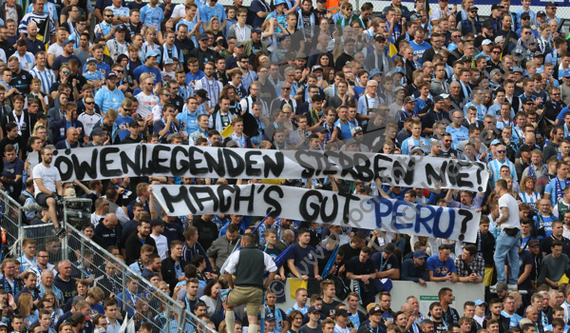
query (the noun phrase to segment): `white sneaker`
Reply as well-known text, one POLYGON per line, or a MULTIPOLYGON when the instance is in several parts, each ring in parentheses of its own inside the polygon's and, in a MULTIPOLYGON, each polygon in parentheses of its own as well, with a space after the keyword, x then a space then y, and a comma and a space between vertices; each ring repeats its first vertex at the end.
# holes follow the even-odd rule
POLYGON ((517 291, 518 289, 518 285, 516 284, 508 284, 508 289, 511 291, 517 291))

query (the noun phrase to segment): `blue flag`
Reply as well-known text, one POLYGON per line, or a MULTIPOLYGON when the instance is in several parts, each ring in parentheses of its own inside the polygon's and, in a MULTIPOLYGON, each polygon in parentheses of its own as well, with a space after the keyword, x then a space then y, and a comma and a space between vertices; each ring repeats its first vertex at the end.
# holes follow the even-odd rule
POLYGON ((336 246, 332 252, 326 265, 321 275, 323 279, 327 277, 330 273, 335 263, 336 259, 336 258, 340 244, 336 246))

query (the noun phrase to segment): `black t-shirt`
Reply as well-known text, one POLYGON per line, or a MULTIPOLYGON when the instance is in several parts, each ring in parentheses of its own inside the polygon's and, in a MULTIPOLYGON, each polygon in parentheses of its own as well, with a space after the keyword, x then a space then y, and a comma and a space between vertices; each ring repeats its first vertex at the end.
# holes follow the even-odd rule
POLYGON ((300 327, 300 333, 322 333, 322 329, 320 324, 317 324, 317 328, 313 329, 308 326, 309 325, 304 325, 300 327))
POLYGON ((364 263, 360 262, 359 257, 357 256, 352 258, 351 258, 346 265, 346 270, 347 274, 349 272, 355 275, 368 275, 375 272, 375 266, 373 261, 372 260, 368 260, 364 263))
POLYGON ((31 82, 33 78, 27 71, 21 69, 19 74, 15 74, 17 73, 12 72, 12 78, 10 82, 10 86, 15 88, 19 90, 20 94, 24 97, 30 92, 30 88, 31 82))
POLYGON ((442 319, 440 322, 433 322, 434 326, 434 333, 443 333, 447 331, 447 327, 442 319))
POLYGON ((204 221, 201 217, 194 220, 193 225, 199 230, 200 243, 206 251, 211 245, 218 237, 218 232, 217 225, 211 221, 204 221))
POLYGON ((325 303, 323 299, 321 311, 325 316, 332 317, 334 317, 335 309, 338 304, 340 304, 340 302, 333 300, 333 302, 329 304, 325 303))
POLYGON ((130 135, 126 137, 121 141, 121 144, 135 143, 139 143, 143 140, 139 137, 135 138, 137 139, 132 139, 130 135))
MULTIPOLYGON (((16 139, 12 140, 7 137, 9 136, 5 136, 1 141, 0 139, 0 156, 4 156, 5 148, 7 144, 11 144, 15 147, 16 151, 16 155, 18 155, 19 151, 21 150, 23 146, 21 143, 21 138, 19 135, 16 139)), ((0 170, 3 170, 3 162, 4 161, 0 160, 0 170)))

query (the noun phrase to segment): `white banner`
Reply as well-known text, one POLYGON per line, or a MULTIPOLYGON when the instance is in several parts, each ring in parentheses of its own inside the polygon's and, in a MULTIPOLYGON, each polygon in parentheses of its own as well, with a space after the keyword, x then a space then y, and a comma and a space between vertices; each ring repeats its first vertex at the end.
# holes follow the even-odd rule
MULTIPOLYGON (((130 144, 124 145, 68 149, 54 151, 52 165, 59 169, 64 182, 75 180, 83 181, 124 177, 159 176, 180 177, 244 179, 292 179, 325 178, 330 175, 340 179, 371 182, 380 177, 383 184, 405 187, 434 188, 437 183, 441 183, 441 188, 446 188, 484 192, 487 186, 489 175, 484 163, 423 156, 392 155, 352 152, 328 152, 303 150, 289 151, 221 148, 158 144, 130 144)), ((29 158, 33 167, 38 163, 38 154, 34 154, 29 158)))
POLYGON ((472 243, 476 241, 481 213, 472 210, 458 209, 436 206, 413 204, 402 201, 350 194, 342 194, 330 191, 306 189, 277 185, 252 184, 244 185, 199 186, 195 185, 152 185, 153 193, 169 216, 184 216, 190 214, 236 214, 254 216, 264 216, 270 211, 274 211, 279 217, 303 221, 354 227, 372 230, 378 228, 385 231, 456 240, 472 243))

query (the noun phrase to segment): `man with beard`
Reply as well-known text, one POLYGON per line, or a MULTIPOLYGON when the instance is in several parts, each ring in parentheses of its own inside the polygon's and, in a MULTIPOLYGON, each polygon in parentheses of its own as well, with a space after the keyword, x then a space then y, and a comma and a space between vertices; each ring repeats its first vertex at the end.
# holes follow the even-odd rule
POLYGON ((53 155, 52 150, 48 148, 43 148, 40 152, 42 162, 33 168, 35 195, 37 203, 43 206, 48 206, 48 214, 52 222, 57 229, 59 226, 56 208, 56 202, 55 198, 59 198, 63 193, 63 189, 61 181, 61 177, 57 168, 51 166, 53 155))
POLYGON ((126 264, 129 265, 136 261, 140 256, 141 249, 143 245, 151 245, 153 248, 153 253, 157 254, 156 248, 156 244, 154 240, 150 235, 151 226, 150 221, 146 220, 141 220, 137 228, 138 232, 130 235, 127 239, 125 243, 126 253, 126 264))
POLYGON ((177 36, 174 42, 175 47, 179 50, 182 55, 182 59, 178 60, 185 65, 190 57, 190 53, 195 47, 194 42, 187 37, 188 33, 188 26, 184 24, 180 24, 177 28, 177 36))
POLYGON ((213 109, 218 102, 221 92, 223 88, 222 84, 214 78, 215 66, 213 61, 208 61, 203 68, 206 75, 196 82, 195 86, 195 90, 197 91, 202 89, 206 91, 208 96, 209 100, 206 101, 208 108, 213 109))
POLYGON ((448 329, 447 330, 448 324, 443 321, 442 316, 442 307, 440 303, 438 302, 434 302, 432 303, 431 303, 429 308, 429 312, 431 315, 430 319, 433 323, 434 330, 433 333, 443 333, 447 331, 448 329))
POLYGON ((208 48, 208 44, 209 38, 208 34, 204 33, 198 37, 198 41, 199 47, 194 49, 190 52, 190 56, 198 59, 198 65, 200 70, 204 70, 205 66, 208 62, 212 62, 215 60, 216 56, 215 52, 208 48))
POLYGON ((277 97, 275 87, 268 79, 269 75, 269 66, 265 66, 258 69, 258 79, 260 92, 259 90, 258 94, 260 99, 267 105, 277 97))
POLYGON ((106 85, 98 91, 95 97, 95 102, 100 108, 103 114, 106 114, 107 110, 110 109, 118 110, 122 102, 125 97, 123 93, 117 88, 117 84, 118 78, 115 72, 111 71, 106 74, 106 85))

